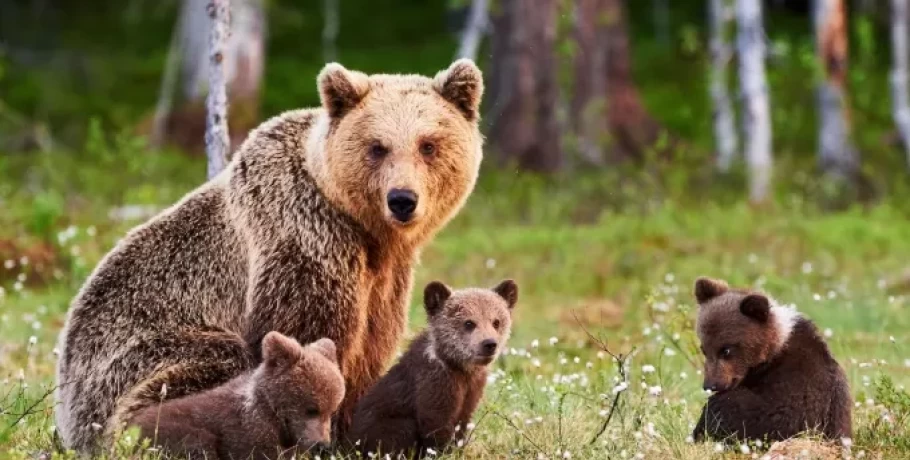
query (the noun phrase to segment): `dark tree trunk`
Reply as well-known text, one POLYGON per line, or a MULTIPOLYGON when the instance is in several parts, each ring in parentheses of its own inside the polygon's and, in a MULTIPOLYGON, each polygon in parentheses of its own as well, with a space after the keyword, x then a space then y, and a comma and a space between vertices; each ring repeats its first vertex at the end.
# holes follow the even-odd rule
POLYGON ((494 19, 493 58, 494 63, 491 90, 492 107, 487 115, 491 122, 490 135, 491 143, 498 152, 503 163, 515 164, 524 169, 542 172, 555 172, 564 166, 561 129, 557 119, 558 95, 557 72, 558 68, 555 47, 558 0, 503 0, 501 14, 494 19))
POLYGON ((605 0, 576 0, 573 20, 574 26, 573 35, 576 45, 574 60, 574 82, 570 108, 570 118, 577 145, 578 154, 583 162, 595 165, 602 165, 605 161, 604 147, 609 143, 610 131, 607 114, 607 81, 606 77, 607 59, 607 29, 604 14, 605 0))

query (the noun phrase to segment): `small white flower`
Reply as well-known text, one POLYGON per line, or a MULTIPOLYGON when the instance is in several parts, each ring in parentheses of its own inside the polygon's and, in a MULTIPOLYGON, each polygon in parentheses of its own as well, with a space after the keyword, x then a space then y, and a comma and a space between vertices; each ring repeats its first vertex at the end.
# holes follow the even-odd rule
POLYGON ((549 343, 552 347, 554 345, 558 342, 558 338, 554 336, 549 339, 549 343))
POLYGON ((496 265, 496 260, 491 258, 488 258, 485 263, 486 268, 492 270, 496 265))
POLYGON ((821 295, 817 293, 813 294, 813 300, 818 301, 822 300, 821 299, 821 295))
POLYGON ((562 456, 565 459, 569 459, 573 456, 571 454, 568 450, 564 452, 562 456))
MULTIPOLYGON (((596 355, 598 359, 605 359, 603 358, 607 355, 602 351, 598 351, 596 355)), ((907 361, 910 362, 910 360, 907 361)), ((907 366, 910 367, 910 365, 907 366)))
POLYGON ((532 365, 535 367, 539 367, 541 366, 541 362, 538 358, 534 358, 533 360, 532 358, 532 365))
POLYGON ((714 447, 715 452, 723 452, 724 448, 724 446, 720 443, 716 443, 714 447))
POLYGON ((742 454, 747 455, 751 453, 751 450, 748 445, 744 444, 741 444, 740 446, 740 450, 742 454))
POLYGON ((624 381, 619 384, 615 386, 612 391, 614 395, 622 392, 626 390, 628 387, 628 382, 624 381))
POLYGON ((893 336, 889 336, 889 338, 890 342, 895 343, 896 341, 895 337, 893 336))
POLYGON ((824 331, 824 336, 827 338, 829 338, 833 336, 833 332, 830 328, 826 328, 824 331))
POLYGON ((693 436, 690 435, 685 438, 685 442, 689 444, 693 444, 694 443, 694 439, 693 436))
POLYGON ((34 346, 37 342, 37 337, 35 336, 31 336, 29 339, 29 344, 30 346, 34 346))
POLYGON ((15 261, 11 259, 9 259, 4 262, 4 268, 7 268, 5 269, 10 270, 15 267, 15 261))
POLYGON ((466 430, 468 431, 472 431, 475 427, 476 426, 473 422, 469 422, 466 426, 466 430))
POLYGON ((427 448, 426 451, 429 455, 433 456, 437 455, 437 451, 431 448, 427 448))
POLYGON ((662 392, 662 388, 659 386, 653 386, 648 389, 650 395, 653 396, 660 396, 662 392))
POLYGON ((852 439, 847 437, 843 437, 842 439, 841 437, 841 443, 844 447, 849 448, 852 446, 852 439))
POLYGON ((90 424, 91 428, 97 431, 100 431, 103 427, 101 424, 94 422, 90 424))
POLYGON ((666 348, 664 351, 665 356, 671 357, 675 355, 676 355, 676 351, 670 348, 666 348))
POLYGON ((575 357, 573 360, 574 363, 576 364, 580 363, 580 359, 579 357, 575 357))
POLYGON ((652 365, 649 364, 647 365, 642 366, 642 372, 648 374, 646 373, 651 373, 655 372, 656 368, 652 365))
POLYGON ((534 348, 538 348, 539 346, 539 341, 538 339, 534 339, 531 343, 531 347, 534 348))
POLYGON ((686 379, 688 376, 686 372, 681 372, 680 374, 680 378, 682 379, 686 379))

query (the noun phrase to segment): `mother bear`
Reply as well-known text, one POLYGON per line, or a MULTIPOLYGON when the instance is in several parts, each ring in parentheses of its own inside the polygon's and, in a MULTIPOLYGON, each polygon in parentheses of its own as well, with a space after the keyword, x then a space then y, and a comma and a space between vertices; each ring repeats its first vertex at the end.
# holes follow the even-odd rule
POLYGON ((470 60, 459 60, 432 78, 414 75, 368 75, 328 63, 317 79, 322 108, 291 111, 267 121, 249 135, 226 170, 159 215, 133 230, 103 259, 73 301, 59 344, 56 426, 66 447, 92 453, 140 407, 216 386, 258 363, 261 342, 266 333, 274 329, 307 344, 325 336, 335 341, 348 392, 337 419, 342 432, 349 424, 353 404, 385 369, 406 326, 413 267, 421 249, 460 208, 474 187, 482 157, 482 137, 478 125, 483 83, 480 71, 470 60))

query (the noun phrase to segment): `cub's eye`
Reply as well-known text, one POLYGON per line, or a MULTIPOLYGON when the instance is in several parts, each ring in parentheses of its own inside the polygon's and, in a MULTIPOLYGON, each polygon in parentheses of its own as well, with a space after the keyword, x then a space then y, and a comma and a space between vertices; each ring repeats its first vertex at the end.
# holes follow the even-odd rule
POLYGON ((369 148, 369 155, 374 158, 381 158, 385 157, 388 153, 388 149, 378 142, 373 142, 369 148))
POLYGON ((436 146, 433 142, 425 141, 420 143, 419 148, 420 153, 425 156, 430 156, 436 153, 436 146))
POLYGON ((464 323, 464 328, 468 331, 472 331, 476 328, 476 324, 473 321, 469 320, 464 323))
POLYGON ((306 409, 305 414, 308 417, 315 417, 319 416, 319 409, 317 408, 310 408, 306 409))
POLYGON ((501 324, 499 320, 494 320, 493 323, 493 327, 498 330, 499 329, 501 324))
POLYGON ((718 354, 720 358, 727 358, 731 355, 732 351, 730 347, 725 347, 720 350, 719 354, 718 354))

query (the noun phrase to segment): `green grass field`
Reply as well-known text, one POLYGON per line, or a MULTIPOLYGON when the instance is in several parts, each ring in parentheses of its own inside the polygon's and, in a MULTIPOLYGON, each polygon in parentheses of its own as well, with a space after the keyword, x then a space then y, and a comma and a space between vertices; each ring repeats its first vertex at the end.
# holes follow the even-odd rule
MULTIPOLYGON (((805 190, 782 188, 774 204, 756 209, 739 200, 738 180, 616 174, 548 180, 486 170, 465 211, 426 249, 416 275, 418 288, 435 278, 456 287, 494 284, 504 277, 516 278, 522 290, 509 352, 498 361, 466 447, 450 453, 452 458, 757 458, 763 448, 689 443, 687 439, 706 397, 701 390, 700 358, 693 328, 692 284, 699 274, 724 278, 736 285, 762 287, 783 303, 792 303, 819 325, 848 374, 857 403, 851 452, 854 458, 910 458, 910 396, 902 388, 910 382, 910 272, 910 215, 905 204, 891 199, 835 212, 822 212, 805 190), (626 356, 622 370, 609 353, 626 356)), ((112 207, 128 204, 166 206, 197 184, 205 165, 175 155, 138 153, 131 161, 104 157, 105 148, 95 146, 92 159, 50 154, 28 158, 0 157, 0 177, 17 179, 0 183, 0 321, 0 458, 47 458, 39 455, 67 456, 55 451, 52 434, 54 346, 69 302, 96 263, 125 231, 142 220, 117 221, 108 216, 112 207)), ((158 458, 126 439, 112 457, 158 458)), ((417 294, 411 302, 412 333, 422 327, 425 318, 417 294)), ((131 148, 125 139, 116 151, 131 148)))

